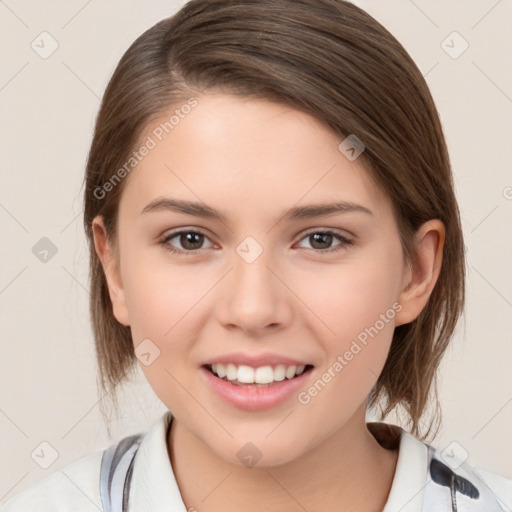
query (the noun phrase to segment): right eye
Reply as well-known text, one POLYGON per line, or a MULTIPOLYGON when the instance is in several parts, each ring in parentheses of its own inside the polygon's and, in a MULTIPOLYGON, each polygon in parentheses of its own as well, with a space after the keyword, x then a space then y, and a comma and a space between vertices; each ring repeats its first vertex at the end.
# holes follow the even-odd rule
POLYGON ((164 249, 172 253, 187 255, 192 255, 200 250, 205 239, 208 240, 205 234, 194 230, 179 230, 181 231, 176 231, 165 236, 160 242, 164 249), (169 242, 177 238, 177 243, 181 244, 184 249, 177 248, 169 242))

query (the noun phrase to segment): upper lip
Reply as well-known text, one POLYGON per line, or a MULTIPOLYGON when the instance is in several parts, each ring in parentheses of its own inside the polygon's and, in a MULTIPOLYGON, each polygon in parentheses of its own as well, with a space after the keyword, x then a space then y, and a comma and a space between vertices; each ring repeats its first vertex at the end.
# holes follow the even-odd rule
POLYGON ((246 365, 251 367, 272 366, 280 365, 291 366, 308 365, 309 363, 283 355, 269 353, 253 354, 255 355, 239 352, 234 352, 213 357, 204 362, 202 366, 208 366, 219 363, 224 364, 246 365))

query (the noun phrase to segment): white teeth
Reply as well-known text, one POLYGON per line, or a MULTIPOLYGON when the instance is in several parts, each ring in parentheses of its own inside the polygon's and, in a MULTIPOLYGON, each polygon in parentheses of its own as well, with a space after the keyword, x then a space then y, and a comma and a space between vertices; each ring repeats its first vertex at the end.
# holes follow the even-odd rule
MULTIPOLYGON (((225 366, 225 370, 226 376, 228 380, 236 380, 237 378, 237 369, 235 365, 230 363, 225 366)), ((224 365, 218 364, 218 366, 222 366, 224 365)))
POLYGON ((259 367, 255 370, 254 374, 254 381, 257 383, 269 383, 273 382, 274 378, 274 374, 273 370, 271 366, 262 366, 264 367, 259 367))
POLYGON ((290 365, 292 366, 278 365, 275 367, 268 365, 255 368, 245 365, 241 365, 237 366, 231 363, 225 364, 217 363, 212 365, 212 371, 220 378, 226 377, 227 380, 240 382, 246 384, 264 384, 281 381, 292 378, 303 373, 306 365, 290 365))
POLYGON ((286 378, 290 379, 294 377, 296 372, 297 367, 295 365, 293 366, 289 366, 286 370, 285 374, 286 378))
POLYGON ((224 365, 212 365, 212 370, 214 366, 215 367, 214 371, 216 372, 219 378, 222 378, 226 376, 226 369, 224 365))
POLYGON ((242 365, 241 364, 238 368, 237 375, 237 380, 242 383, 254 383, 255 381, 254 376, 255 378, 255 372, 253 368, 248 366, 242 365))
POLYGON ((286 367, 283 365, 278 365, 273 371, 273 379, 276 381, 283 381, 285 378, 286 367))

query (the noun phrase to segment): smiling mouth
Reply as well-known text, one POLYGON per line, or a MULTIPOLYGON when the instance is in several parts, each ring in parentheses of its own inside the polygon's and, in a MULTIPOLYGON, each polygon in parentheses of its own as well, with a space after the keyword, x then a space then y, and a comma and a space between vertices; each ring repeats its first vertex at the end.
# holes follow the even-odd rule
POLYGON ((263 388, 273 386, 281 382, 292 380, 311 371, 314 365, 286 366, 288 365, 264 366, 256 368, 244 365, 224 364, 217 363, 217 364, 202 366, 216 377, 222 380, 226 381, 235 386, 255 388, 263 388))

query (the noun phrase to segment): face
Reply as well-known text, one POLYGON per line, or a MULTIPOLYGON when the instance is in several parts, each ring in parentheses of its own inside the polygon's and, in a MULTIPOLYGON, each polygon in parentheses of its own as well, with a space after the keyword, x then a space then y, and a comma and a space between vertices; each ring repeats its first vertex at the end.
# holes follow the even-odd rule
POLYGON ((240 464, 239 448, 250 441, 264 454, 266 465, 289 462, 338 432, 361 407, 384 366, 395 326, 403 320, 401 301, 408 274, 390 202, 370 178, 358 159, 351 161, 337 148, 343 140, 314 118, 289 107, 261 100, 243 99, 221 94, 197 95, 197 104, 161 141, 154 135, 168 114, 149 126, 142 140, 148 135, 157 143, 130 173, 120 202, 118 223, 119 267, 109 275, 109 287, 117 320, 130 326, 140 366, 156 394, 181 424, 224 460, 240 464), (252 369, 258 380, 275 379, 263 388, 238 386, 216 376, 204 365, 221 362, 231 378, 250 381, 252 369), (314 211, 309 207, 338 203, 340 210, 314 211), (177 201, 198 203, 196 207, 177 206, 177 201), (290 379, 282 372, 292 375, 305 366, 301 375, 290 379))

